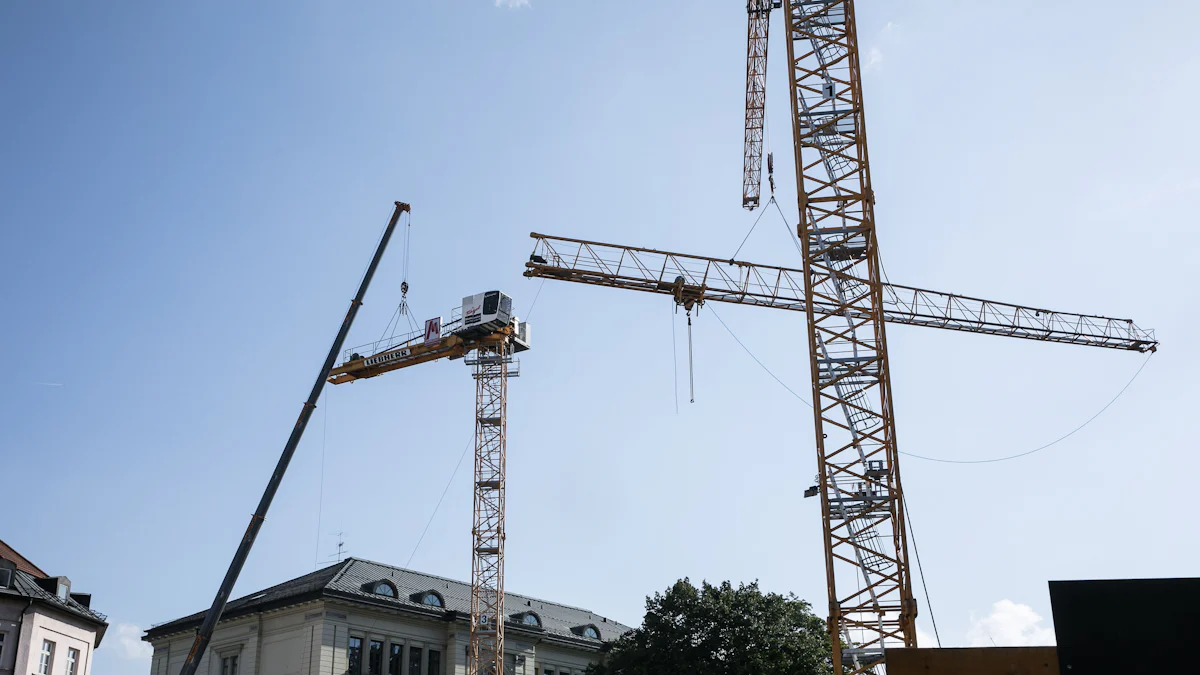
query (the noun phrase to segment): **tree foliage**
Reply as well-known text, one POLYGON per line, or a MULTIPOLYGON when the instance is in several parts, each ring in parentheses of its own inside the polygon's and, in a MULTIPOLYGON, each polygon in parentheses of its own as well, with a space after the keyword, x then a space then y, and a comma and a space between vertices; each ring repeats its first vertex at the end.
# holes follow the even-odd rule
POLYGON ((677 582, 665 592, 648 597, 643 625, 614 642, 603 664, 590 667, 588 675, 830 675, 832 671, 830 643, 824 621, 812 613, 810 604, 791 595, 785 596, 760 591, 757 582, 735 588, 727 581, 716 587, 704 581, 699 589, 686 578, 677 582))

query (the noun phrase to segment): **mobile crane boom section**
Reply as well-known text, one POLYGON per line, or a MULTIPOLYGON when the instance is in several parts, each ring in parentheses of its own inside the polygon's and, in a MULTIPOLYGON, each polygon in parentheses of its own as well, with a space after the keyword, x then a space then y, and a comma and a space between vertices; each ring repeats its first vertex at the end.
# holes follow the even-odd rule
MULTIPOLYGON (((671 295, 687 308, 710 301, 761 306, 805 312, 803 274, 801 270, 532 233, 536 245, 523 275, 671 295)), ((1140 328, 1132 320, 1060 312, 893 284, 882 284, 884 320, 888 322, 1029 339, 1142 352, 1154 351, 1158 344, 1153 331, 1140 328)), ((857 316, 852 302, 845 309, 850 319, 857 316)), ((827 310, 835 303, 825 302, 827 310)))
POLYGON ((218 623, 275 495, 301 438, 356 315, 380 261, 402 213, 411 211, 409 204, 395 201, 395 208, 376 250, 312 388, 286 443, 282 454, 214 599, 202 622, 190 651, 180 671, 180 675, 194 675, 218 623))

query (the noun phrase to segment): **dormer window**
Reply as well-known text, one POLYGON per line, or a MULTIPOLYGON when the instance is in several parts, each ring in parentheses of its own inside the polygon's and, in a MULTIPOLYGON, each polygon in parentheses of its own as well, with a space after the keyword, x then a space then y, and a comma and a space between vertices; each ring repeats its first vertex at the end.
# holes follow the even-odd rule
POLYGON ((65 577, 57 577, 57 583, 56 594, 59 599, 65 601, 67 600, 70 594, 70 581, 65 577))
POLYGON ((597 640, 601 639, 600 633, 598 629, 595 625, 590 624, 582 626, 578 626, 571 629, 574 633, 583 637, 597 640))
POLYGON ((520 620, 523 625, 534 627, 541 627, 541 622, 537 614, 531 612, 527 612, 522 615, 520 620))
POLYGON ((0 557, 0 588, 9 588, 13 586, 13 580, 16 570, 15 563, 0 557))
POLYGON ((375 594, 391 598, 396 598, 398 595, 396 588, 390 581, 382 580, 375 583, 373 586, 372 592, 375 594))
POLYGON ((445 606, 444 598, 436 591, 432 590, 428 590, 413 594, 409 596, 412 601, 428 606, 441 608, 445 606))

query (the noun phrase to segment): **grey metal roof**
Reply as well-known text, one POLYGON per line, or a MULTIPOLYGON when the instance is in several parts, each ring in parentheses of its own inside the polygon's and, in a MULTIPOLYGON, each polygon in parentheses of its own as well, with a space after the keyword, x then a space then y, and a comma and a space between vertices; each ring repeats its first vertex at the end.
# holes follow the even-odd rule
MULTIPOLYGON (((229 618, 267 608, 322 597, 338 598, 450 619, 465 620, 470 611, 470 584, 446 578, 356 558, 350 558, 340 563, 230 602, 223 617, 229 618), (395 598, 375 594, 371 590, 374 584, 385 580, 394 585, 398 592, 395 598), (431 590, 443 598, 444 607, 437 608, 422 604, 419 599, 431 590)), ((507 614, 506 632, 511 634, 546 635, 595 648, 622 635, 632 628, 583 609, 512 593, 505 593, 505 606, 507 614), (527 612, 535 613, 542 623, 540 627, 524 626, 518 617, 527 612), (583 637, 582 632, 588 625, 595 626, 600 635, 600 640, 583 637)), ((203 612, 153 627, 146 634, 146 640, 187 629, 199 624, 203 616, 203 612)))
POLYGON ((93 610, 70 598, 63 599, 39 586, 34 576, 22 570, 16 570, 13 579, 13 588, 0 591, 6 594, 13 594, 32 599, 68 613, 100 625, 97 638, 97 646, 107 626, 107 616, 93 610))

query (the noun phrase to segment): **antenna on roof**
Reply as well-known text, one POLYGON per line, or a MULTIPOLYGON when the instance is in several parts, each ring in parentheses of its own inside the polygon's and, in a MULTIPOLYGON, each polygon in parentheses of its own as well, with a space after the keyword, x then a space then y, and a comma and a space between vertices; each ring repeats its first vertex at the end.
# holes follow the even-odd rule
POLYGON ((344 555, 349 552, 345 548, 345 544, 343 536, 345 532, 338 532, 328 535, 331 536, 336 536, 338 539, 336 552, 328 556, 326 560, 333 560, 336 556, 336 563, 342 562, 344 555))

